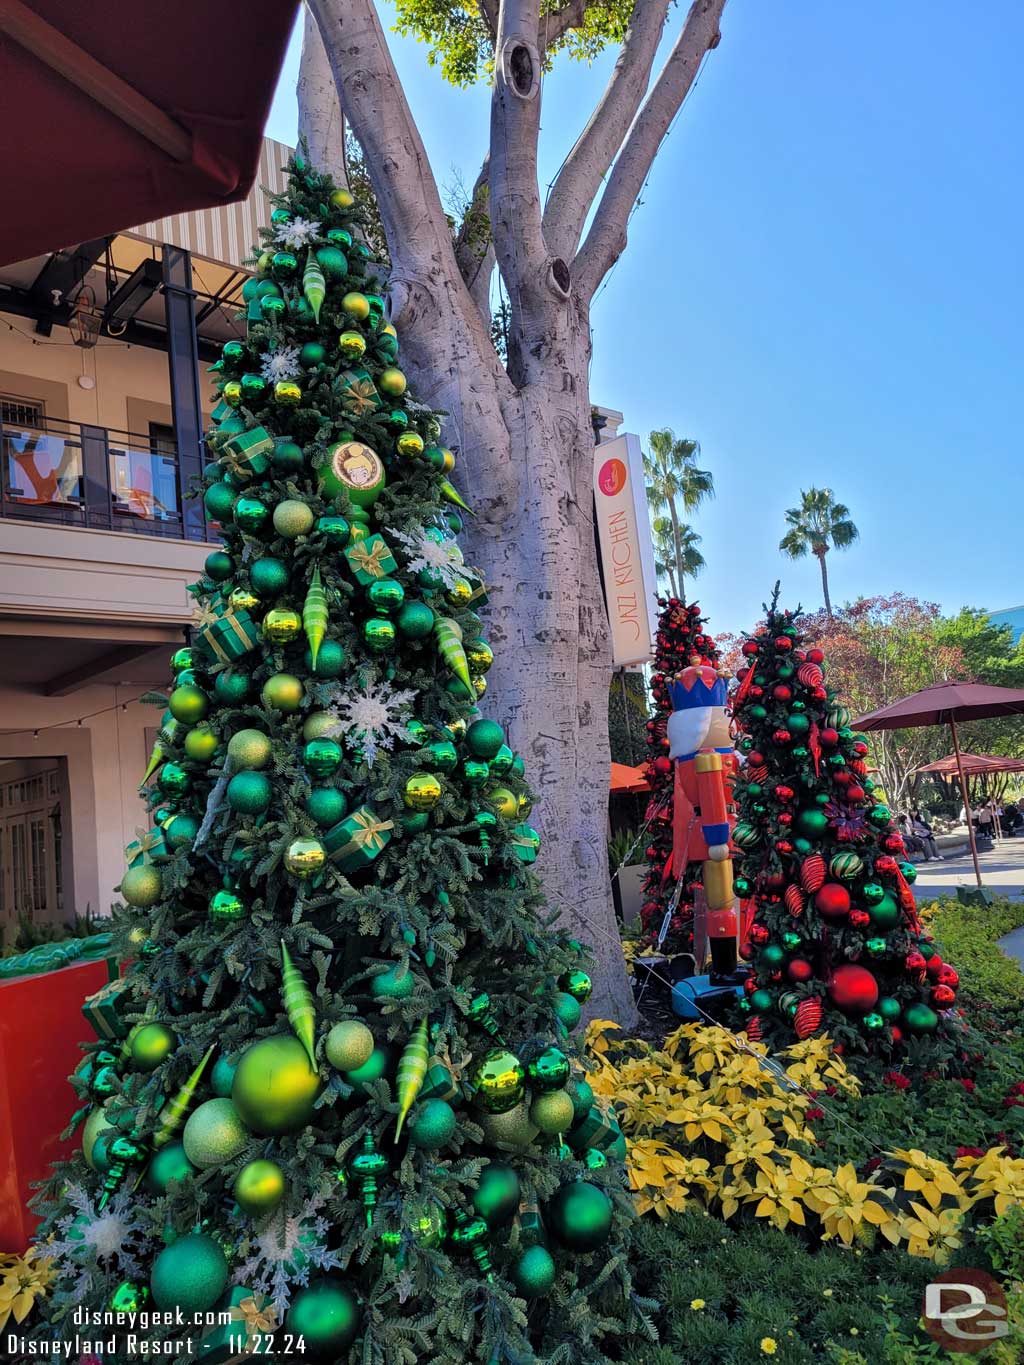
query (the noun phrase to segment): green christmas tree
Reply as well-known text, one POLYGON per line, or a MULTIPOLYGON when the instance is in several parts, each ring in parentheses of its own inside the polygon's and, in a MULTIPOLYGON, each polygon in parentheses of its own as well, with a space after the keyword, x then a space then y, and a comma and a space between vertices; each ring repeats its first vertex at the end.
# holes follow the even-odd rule
POLYGON ((462 521, 439 416, 410 399, 352 197, 296 159, 246 287, 246 339, 228 342, 214 370, 219 391, 204 504, 224 535, 199 584, 196 639, 171 659, 176 676, 146 780, 153 827, 129 849, 117 930, 134 967, 86 1007, 101 1035, 73 1079, 89 1107, 79 1156, 56 1170, 44 1197, 40 1241, 50 1241, 59 1274, 38 1334, 67 1333, 73 1308, 182 1311, 186 1324, 151 1328, 152 1340, 193 1338, 193 1354, 215 1364, 257 1345, 277 1357, 354 1362, 605 1361, 605 1343, 643 1313, 626 1271, 622 1132, 598 1107, 569 1038, 591 988, 580 946, 557 929, 529 868, 538 851, 523 763, 477 706, 492 657, 477 610, 486 591, 455 543, 462 521), (220 1311, 230 1323, 191 1326, 194 1315, 220 1311))
POLYGON ((745 764, 733 783, 739 816, 734 831, 737 894, 752 901, 755 911, 748 933, 754 969, 743 1003, 749 1033, 778 1048, 823 1031, 852 1056, 868 1052, 895 1065, 938 1065, 953 1060, 964 1044, 965 1027, 955 1007, 958 973, 942 958, 919 921, 910 885, 917 874, 867 768, 868 743, 851 729, 849 712, 827 685, 824 652, 804 644, 796 613, 777 609, 777 586, 764 627, 741 646, 746 660, 732 707, 745 764))

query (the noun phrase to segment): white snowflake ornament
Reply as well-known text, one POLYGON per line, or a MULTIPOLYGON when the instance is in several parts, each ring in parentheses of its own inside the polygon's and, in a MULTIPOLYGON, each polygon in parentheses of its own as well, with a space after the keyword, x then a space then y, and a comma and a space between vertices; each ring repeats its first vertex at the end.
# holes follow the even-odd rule
POLYGON ((447 538, 435 538, 437 534, 415 525, 407 532, 389 528, 386 534, 401 544, 409 558, 407 568, 413 574, 426 569, 433 571, 440 577, 444 587, 450 589, 464 576, 464 569, 462 553, 455 541, 447 538))
POLYGON ((396 690, 388 681, 379 681, 372 671, 365 680, 362 692, 352 691, 338 695, 330 709, 336 721, 327 731, 328 735, 341 736, 348 744, 361 747, 368 766, 372 767, 380 751, 392 749, 396 740, 409 738, 406 723, 410 707, 417 694, 412 690, 396 690))
POLYGON ((264 355, 261 365, 261 375, 270 384, 292 379, 299 374, 299 364, 300 348, 293 346, 281 346, 264 355))
POLYGON ((275 231, 275 240, 282 245, 294 250, 304 248, 317 239, 320 234, 320 226, 317 222, 299 217, 289 222, 280 224, 275 231))

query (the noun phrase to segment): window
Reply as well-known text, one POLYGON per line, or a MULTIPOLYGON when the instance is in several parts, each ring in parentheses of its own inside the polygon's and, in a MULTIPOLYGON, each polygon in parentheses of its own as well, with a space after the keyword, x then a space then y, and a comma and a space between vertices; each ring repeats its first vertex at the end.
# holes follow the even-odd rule
POLYGON ((161 423, 149 422, 149 436, 152 449, 155 454, 176 458, 177 450, 174 429, 172 425, 161 423))
POLYGON ((41 401, 0 394, 0 420, 4 427, 17 428, 28 428, 34 430, 42 430, 45 422, 45 409, 41 401))
POLYGON ((5 943, 11 943, 20 917, 36 921, 52 921, 62 916, 64 892, 61 862, 63 841, 60 769, 56 766, 0 782, 0 932, 5 943))
POLYGON ((62 434, 62 423, 48 431, 44 405, 41 401, 8 394, 0 394, 0 472, 3 478, 5 496, 13 502, 43 506, 80 503, 82 498, 81 447, 62 434))
POLYGON ((152 521, 175 520, 178 515, 177 454, 173 427, 163 423, 149 422, 148 433, 131 437, 131 448, 111 448, 111 474, 116 512, 152 521))

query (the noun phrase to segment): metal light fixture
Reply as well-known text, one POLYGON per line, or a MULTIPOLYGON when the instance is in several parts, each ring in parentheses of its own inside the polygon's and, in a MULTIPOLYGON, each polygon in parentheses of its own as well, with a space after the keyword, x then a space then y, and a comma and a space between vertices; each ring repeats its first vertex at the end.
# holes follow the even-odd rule
POLYGON ((83 285, 76 296, 68 325, 75 345, 88 349, 94 348, 97 343, 103 316, 96 303, 95 293, 91 286, 83 285))
POLYGON ((161 284, 162 274, 160 263, 151 257, 147 257, 141 263, 110 297, 104 311, 104 320, 111 335, 119 335, 145 304, 161 284), (115 324, 122 325, 115 331, 115 324))

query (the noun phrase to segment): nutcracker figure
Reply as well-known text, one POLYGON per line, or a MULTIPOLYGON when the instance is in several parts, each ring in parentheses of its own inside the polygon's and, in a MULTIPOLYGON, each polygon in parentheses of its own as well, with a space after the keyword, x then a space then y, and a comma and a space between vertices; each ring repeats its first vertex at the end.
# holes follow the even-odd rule
POLYGON ((673 868, 678 878, 688 862, 699 861, 703 864, 703 882, 707 908, 707 932, 714 975, 732 975, 737 965, 738 915, 733 883, 730 837, 733 820, 730 809, 730 778, 738 763, 729 731, 726 678, 710 666, 690 665, 667 684, 672 711, 667 724, 671 758, 674 762, 673 868))

